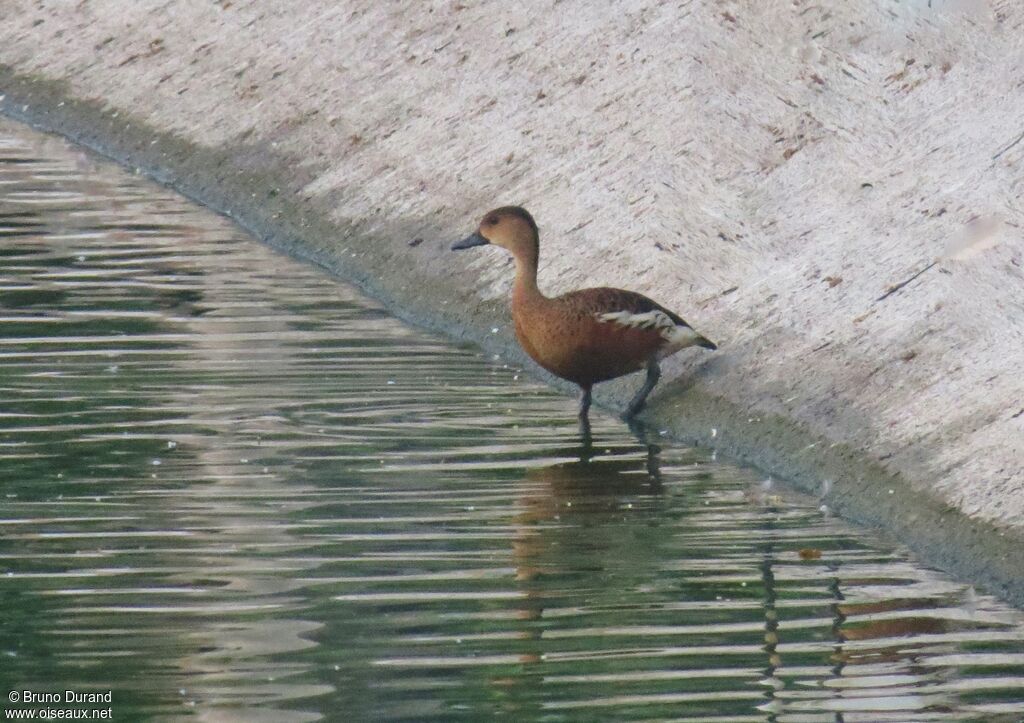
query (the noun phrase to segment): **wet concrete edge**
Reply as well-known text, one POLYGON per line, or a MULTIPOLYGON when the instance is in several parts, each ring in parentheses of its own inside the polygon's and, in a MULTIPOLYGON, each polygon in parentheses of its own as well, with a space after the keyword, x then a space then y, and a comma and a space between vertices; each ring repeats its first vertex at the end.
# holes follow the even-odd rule
MULTIPOLYGON (((461 341, 474 343, 515 363, 527 362, 512 337, 490 332, 495 318, 508 316, 503 304, 485 303, 460 292, 457 285, 416 272, 415 263, 402 261, 414 228, 422 233, 423 219, 395 220, 391 228, 360 247, 369 250, 346 257, 325 241, 360 233, 357 220, 350 227, 329 221, 329 211, 282 189, 299 188, 292 160, 263 150, 232 147, 212 152, 179 136, 155 130, 97 102, 78 100, 62 82, 25 76, 0 63, 0 114, 64 137, 139 172, 228 217, 257 238, 290 255, 318 265, 377 299, 403 320, 461 341)), ((1018 606, 1024 606, 1024 536, 972 518, 933 497, 917 493, 907 481, 885 469, 861 451, 829 441, 794 420, 780 416, 751 418, 748 410, 692 386, 684 378, 662 388, 643 417, 644 424, 682 442, 709 447, 820 497, 833 513, 879 531, 911 548, 923 561, 969 581, 1018 606)))

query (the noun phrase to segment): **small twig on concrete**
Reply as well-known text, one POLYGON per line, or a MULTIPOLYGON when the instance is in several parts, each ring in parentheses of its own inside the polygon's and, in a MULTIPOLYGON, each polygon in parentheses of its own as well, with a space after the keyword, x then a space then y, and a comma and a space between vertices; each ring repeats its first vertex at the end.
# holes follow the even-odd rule
POLYGON ((570 230, 566 232, 566 235, 571 234, 584 228, 592 223, 593 219, 589 219, 585 221, 578 224, 570 230))
POLYGON ((885 293, 877 299, 876 298, 875 303, 880 302, 903 288, 915 280, 938 263, 936 259, 924 267, 905 280, 896 284, 889 286, 885 293))
POLYGON ((1023 140, 1024 140, 1024 131, 1019 136, 1008 145, 998 152, 992 157, 992 160, 996 160, 1005 153, 1023 140))
POLYGON ((738 290, 739 286, 733 286, 697 302, 698 307, 702 307, 715 300, 733 293, 738 290))

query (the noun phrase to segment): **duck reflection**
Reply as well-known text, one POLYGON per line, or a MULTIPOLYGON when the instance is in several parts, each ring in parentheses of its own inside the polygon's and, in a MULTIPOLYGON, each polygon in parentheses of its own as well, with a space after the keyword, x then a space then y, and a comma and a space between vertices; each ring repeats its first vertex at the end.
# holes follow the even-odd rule
MULTIPOLYGON (((540 620, 547 605, 563 606, 571 604, 572 596, 584 594, 575 578, 586 576, 596 580, 617 575, 627 556, 638 553, 633 536, 636 519, 649 516, 658 505, 662 490, 658 446, 647 444, 638 436, 638 444, 608 448, 598 446, 587 427, 581 435, 576 446, 567 451, 576 459, 530 470, 525 475, 524 493, 518 499, 520 511, 514 518, 516 531, 512 541, 513 560, 525 601, 519 612, 520 620, 540 620)), ((539 626, 530 637, 540 638, 539 626)))
MULTIPOLYGON (((643 443, 626 448, 603 450, 595 447, 593 437, 583 434, 574 452, 577 459, 527 471, 525 491, 519 500, 520 511, 514 518, 517 530, 513 542, 513 551, 518 580, 535 580, 546 574, 562 573, 585 564, 592 570, 604 570, 609 562, 618 568, 625 550, 616 543, 617 536, 631 534, 627 515, 646 515, 657 505, 662 489, 657 446, 643 443), (604 558, 605 553, 611 553, 615 558, 604 558)), ((528 594, 543 596, 541 586, 534 590, 527 590, 528 594)))
POLYGON ((515 676, 492 678, 489 684, 506 690, 506 712, 524 716, 540 711, 533 711, 535 686, 541 676, 536 666, 543 659, 546 618, 558 619, 560 612, 611 604, 623 585, 630 589, 628 577, 638 582, 653 575, 649 568, 654 562, 642 538, 653 530, 645 523, 656 516, 663 500, 658 446, 646 443, 642 433, 637 433, 637 444, 606 446, 594 439, 587 424, 574 446, 558 451, 559 456, 569 456, 575 459, 529 470, 524 477, 523 492, 519 498, 511 546, 517 586, 522 593, 515 614, 520 623, 518 660, 526 667, 515 676))

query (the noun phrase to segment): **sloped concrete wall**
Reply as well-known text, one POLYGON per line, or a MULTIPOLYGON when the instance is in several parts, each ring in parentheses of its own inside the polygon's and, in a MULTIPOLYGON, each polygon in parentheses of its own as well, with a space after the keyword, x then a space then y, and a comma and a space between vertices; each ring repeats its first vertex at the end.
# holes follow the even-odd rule
MULTIPOLYGON (((542 228, 542 287, 551 293, 605 283, 639 290, 675 309, 722 346, 718 354, 685 353, 667 363, 665 385, 649 414, 653 423, 689 439, 710 443, 823 493, 843 514, 892 529, 929 559, 980 580, 1019 602, 1024 596, 1024 265, 1024 6, 1009 0, 881 0, 844 3, 743 0, 582 2, 313 2, 97 0, 77 4, 0 0, 0 110, 70 136, 151 173, 236 218, 267 240, 330 267, 391 304, 399 314, 516 355, 504 304, 512 268, 496 249, 454 256, 445 250, 491 206, 517 202, 531 209, 542 228)), ((598 391, 598 402, 619 407, 637 382, 630 379, 598 391)))

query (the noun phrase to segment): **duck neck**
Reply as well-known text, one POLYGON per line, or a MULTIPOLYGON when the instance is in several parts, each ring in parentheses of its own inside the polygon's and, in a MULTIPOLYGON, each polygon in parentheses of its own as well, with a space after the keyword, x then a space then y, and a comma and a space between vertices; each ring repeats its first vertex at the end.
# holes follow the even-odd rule
POLYGON ((538 261, 538 252, 535 246, 532 250, 527 250, 515 255, 516 275, 513 290, 513 303, 518 304, 541 298, 544 298, 537 285, 538 261))

